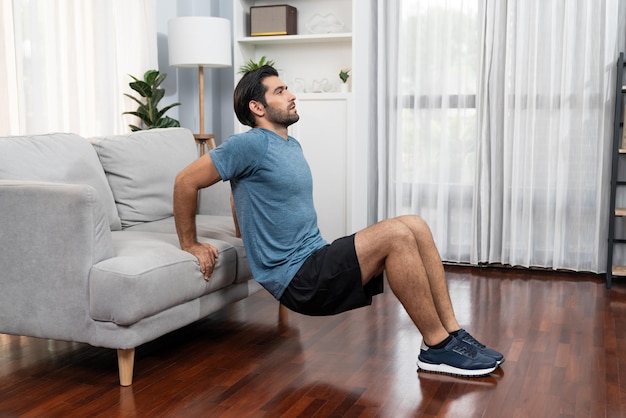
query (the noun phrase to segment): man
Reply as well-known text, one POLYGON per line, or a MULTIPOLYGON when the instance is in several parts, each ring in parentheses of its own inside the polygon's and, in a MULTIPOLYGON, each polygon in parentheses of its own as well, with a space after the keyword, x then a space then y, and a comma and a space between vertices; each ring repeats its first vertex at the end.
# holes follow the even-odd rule
POLYGON ((372 296, 383 291, 383 271, 390 286, 423 336, 423 341, 417 363, 422 370, 466 376, 481 376, 492 372, 505 359, 500 353, 484 346, 461 328, 455 317, 448 291, 443 267, 428 226, 418 216, 404 216, 380 222, 350 236, 338 239, 329 245, 319 234, 312 196, 312 177, 299 143, 288 135, 288 127, 299 120, 294 95, 290 93, 272 66, 263 66, 244 75, 234 91, 235 113, 240 121, 253 129, 234 136, 193 163, 177 176, 174 191, 174 212, 181 248, 196 256, 206 280, 210 278, 218 253, 215 247, 197 241, 195 219, 198 191, 221 180, 231 182, 237 218, 254 278, 286 307, 297 312, 310 315, 330 315, 371 304, 372 296))

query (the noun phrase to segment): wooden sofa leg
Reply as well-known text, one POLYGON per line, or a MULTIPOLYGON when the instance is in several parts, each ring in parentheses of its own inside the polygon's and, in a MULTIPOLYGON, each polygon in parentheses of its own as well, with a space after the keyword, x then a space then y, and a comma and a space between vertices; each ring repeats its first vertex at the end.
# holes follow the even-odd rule
POLYGON ((279 326, 283 327, 287 327, 289 323, 289 316, 288 318, 289 310, 284 305, 280 304, 279 305, 279 309, 278 318, 279 326))
POLYGON ((117 349, 118 362, 120 385, 123 386, 129 386, 132 384, 134 363, 135 349, 131 347, 131 349, 117 349))

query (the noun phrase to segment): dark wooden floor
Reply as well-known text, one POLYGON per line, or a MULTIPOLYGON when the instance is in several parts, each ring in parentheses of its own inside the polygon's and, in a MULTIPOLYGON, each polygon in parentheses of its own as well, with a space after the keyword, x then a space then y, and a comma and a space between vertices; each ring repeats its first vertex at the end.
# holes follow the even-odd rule
POLYGON ((134 384, 126 388, 118 386, 115 351, 85 345, 0 334, 0 417, 82 417, 191 417, 195 416, 258 417, 298 416, 463 417, 626 417, 626 283, 617 283, 607 291, 601 276, 485 268, 447 267, 451 294, 461 324, 482 341, 502 351, 508 359, 491 377, 464 379, 416 371, 415 361, 422 339, 390 291, 376 298, 373 306, 333 317, 315 318, 290 313, 288 327, 278 326, 276 302, 264 291, 206 319, 137 349, 134 384))

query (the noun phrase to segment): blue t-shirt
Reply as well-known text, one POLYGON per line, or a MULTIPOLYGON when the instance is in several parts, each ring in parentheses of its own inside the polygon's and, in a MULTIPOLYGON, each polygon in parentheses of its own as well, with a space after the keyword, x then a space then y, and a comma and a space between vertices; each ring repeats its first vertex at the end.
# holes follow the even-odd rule
POLYGON ((211 157, 222 179, 231 183, 237 216, 245 248, 254 278, 278 300, 295 274, 311 253, 328 243, 320 236, 313 201, 311 172, 298 141, 290 136, 286 140, 274 132, 264 129, 255 128, 245 133, 234 135, 218 147, 209 151, 211 157))

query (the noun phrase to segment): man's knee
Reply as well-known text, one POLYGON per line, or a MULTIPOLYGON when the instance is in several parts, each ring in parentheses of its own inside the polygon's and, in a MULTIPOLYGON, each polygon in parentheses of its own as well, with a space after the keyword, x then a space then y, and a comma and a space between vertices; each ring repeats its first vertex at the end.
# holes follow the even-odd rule
POLYGON ((406 222, 402 222, 399 218, 392 218, 381 221, 356 234, 355 243, 357 250, 363 254, 376 254, 385 257, 390 254, 397 252, 399 246, 416 246, 416 238, 411 228, 406 222))
POLYGON ((390 235, 393 244, 404 245, 415 245, 416 243, 415 235, 410 226, 399 218, 388 219, 388 231, 390 235))
POLYGON ((417 215, 403 215, 394 219, 396 219, 404 224, 411 229, 415 237, 423 236, 424 234, 431 235, 430 229, 428 225, 424 219, 417 215))

